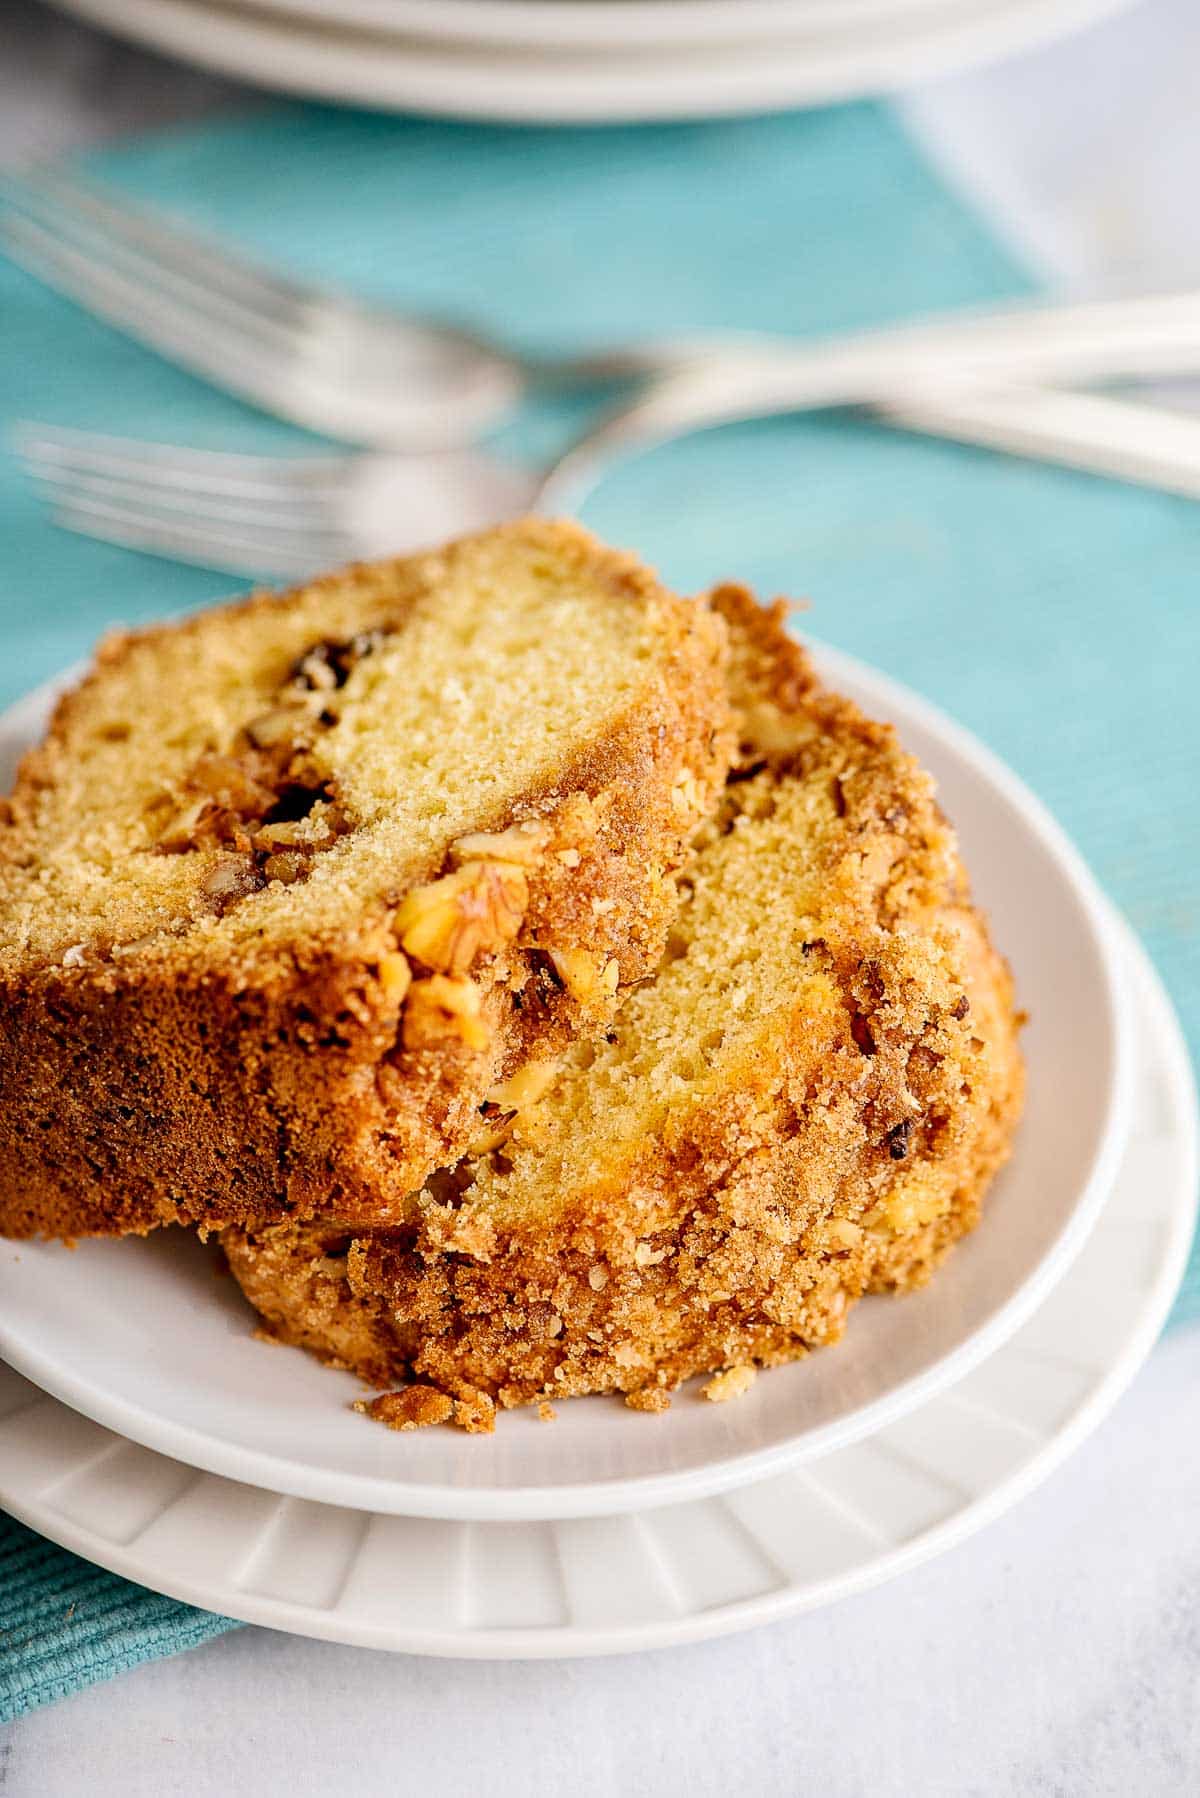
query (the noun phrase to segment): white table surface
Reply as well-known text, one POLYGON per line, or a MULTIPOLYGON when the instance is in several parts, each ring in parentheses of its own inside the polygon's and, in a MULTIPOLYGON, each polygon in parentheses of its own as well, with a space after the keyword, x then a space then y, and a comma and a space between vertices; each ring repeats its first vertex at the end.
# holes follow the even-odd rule
MULTIPOLYGON (((1112 1417, 1070 1464, 1008 1517, 938 1562, 831 1610, 721 1642, 650 1656, 529 1666, 396 1658, 248 1629, 43 1710, 0 1732, 2 1798, 304 1797, 337 1793, 502 1798, 546 1791, 576 1798, 707 1798, 942 1798, 1168 1798, 1200 1791, 1200 1329, 1165 1340, 1112 1417)), ((1195 0, 1149 0, 1137 13, 1036 56, 908 97, 909 117, 948 172, 985 201, 1002 227, 1068 284, 1085 290, 1200 279, 1200 9, 1195 0)), ((0 158, 65 147, 246 101, 242 91, 118 46, 25 0, 0 0, 0 158)))

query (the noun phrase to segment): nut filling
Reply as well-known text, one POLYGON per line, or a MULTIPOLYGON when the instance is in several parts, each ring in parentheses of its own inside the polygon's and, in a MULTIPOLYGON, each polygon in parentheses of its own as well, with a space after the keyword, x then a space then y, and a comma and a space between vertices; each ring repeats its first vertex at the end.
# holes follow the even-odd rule
POLYGON ((336 781, 317 766, 311 752, 318 733, 338 720, 331 696, 343 689, 358 664, 384 646, 390 632, 381 626, 345 639, 316 642, 296 660, 270 708, 248 721, 226 754, 211 752, 198 757, 184 784, 183 802, 157 836, 156 851, 173 855, 216 846, 225 851, 205 880, 203 893, 211 909, 220 914, 272 881, 291 883, 307 879, 316 856, 354 828, 337 802, 336 781))

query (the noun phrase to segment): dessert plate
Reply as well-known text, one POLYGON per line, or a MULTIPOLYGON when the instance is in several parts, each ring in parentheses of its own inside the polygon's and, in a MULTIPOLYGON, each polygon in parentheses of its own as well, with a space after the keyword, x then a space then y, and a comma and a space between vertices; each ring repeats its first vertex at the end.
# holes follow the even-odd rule
MULTIPOLYGON (((483 1520, 598 1515, 721 1491, 830 1451, 880 1428, 962 1376, 1023 1322, 1063 1273, 1083 1241, 1116 1174, 1129 1116, 1130 1024, 1111 916, 1078 855, 1037 800, 981 745, 915 695, 842 655, 822 648, 817 661, 829 683, 900 726, 901 737, 938 779, 942 802, 956 823, 978 895, 1015 970, 1020 1000, 1033 1014, 1025 1038, 1030 1090, 1016 1153, 992 1193, 980 1229, 955 1251, 928 1289, 902 1299, 866 1299, 855 1309, 843 1344, 762 1376, 738 1402, 713 1406, 686 1387, 665 1416, 646 1417, 607 1397, 567 1401, 551 1426, 529 1409, 504 1415, 489 1439, 438 1429, 399 1435, 368 1423, 349 1408, 362 1386, 295 1351, 255 1341, 249 1309, 210 1251, 181 1230, 137 1240, 0 1245, 0 1355, 45 1390, 124 1436, 199 1468, 298 1497, 376 1512, 483 1520)), ((30 698, 8 716, 8 748, 37 728, 39 705, 30 698)))
POLYGON ((814 1608, 876 1584, 956 1545, 1028 1493, 1083 1440, 1115 1403, 1154 1343, 1184 1270, 1194 1222, 1197 1172, 1195 1094, 1179 1028, 1149 962, 1130 936, 1126 950, 1135 986, 1136 1085, 1133 1125, 1121 1166, 1088 1244, 1057 1287, 1015 1335, 960 1382, 864 1441, 726 1494, 623 1517, 479 1524, 374 1515, 277 1496, 201 1473, 126 1442, 72 1412, 0 1366, 0 1505, 64 1546, 147 1586, 245 1621, 364 1647, 465 1657, 543 1658, 649 1649, 712 1637, 814 1608))

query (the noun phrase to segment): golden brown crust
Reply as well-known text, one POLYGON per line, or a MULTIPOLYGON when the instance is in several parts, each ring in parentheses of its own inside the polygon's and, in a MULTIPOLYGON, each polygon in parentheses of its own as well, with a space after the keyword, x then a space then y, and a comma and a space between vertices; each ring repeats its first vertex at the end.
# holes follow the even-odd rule
MULTIPOLYGON (((481 1391, 501 1407, 596 1391, 625 1392, 639 1408, 660 1409, 669 1390, 690 1374, 788 1360, 841 1334, 849 1305, 864 1292, 920 1285, 956 1238, 975 1224, 984 1190, 1007 1155, 1022 1100, 1022 1073, 1010 978, 968 897, 965 876, 928 780, 898 746, 893 733, 818 686, 804 653, 783 634, 781 613, 760 611, 742 590, 729 588, 714 597, 732 630, 733 695, 743 723, 743 759, 728 803, 778 804, 779 817, 803 818, 810 797, 819 852, 820 932, 800 947, 815 973, 796 1002, 779 969, 758 974, 781 991, 700 1106, 675 1105, 644 1141, 597 1141, 585 1179, 532 1216, 520 1212, 501 1177, 425 1196, 410 1227, 373 1235, 282 1227, 254 1236, 230 1231, 225 1244, 237 1279, 274 1334, 351 1368, 378 1386, 413 1380, 459 1398, 481 1391)), ((634 996, 612 1026, 614 1041, 653 1015, 634 996)), ((696 880, 727 851, 711 841, 699 850, 696 880)), ((797 834, 794 854, 813 849, 797 834)))
MULTIPOLYGON (((603 1026, 623 986, 653 969, 676 904, 675 878, 690 832, 724 775, 732 745, 722 676, 723 630, 710 612, 669 595, 635 559, 606 550, 577 526, 528 521, 434 555, 353 570, 290 595, 265 595, 173 625, 106 641, 86 682, 61 702, 45 742, 26 757, 0 822, 0 1076, 0 1148, 14 1174, 0 1198, 0 1234, 81 1235, 145 1231, 163 1222, 252 1223, 331 1210, 365 1225, 403 1220, 413 1190, 471 1143, 488 1089, 522 1063, 603 1026), (544 564, 603 604, 624 606, 650 646, 626 702, 557 757, 551 773, 495 811, 466 818, 465 841, 415 865, 400 858, 395 881, 361 904, 328 897, 313 926, 288 937, 280 901, 260 931, 243 922, 263 892, 278 844, 259 849, 265 826, 228 805, 229 755, 222 763, 220 800, 207 803, 226 838, 195 855, 210 898, 228 868, 250 870, 258 889, 230 920, 188 897, 179 927, 43 950, 52 921, 38 906, 38 860, 55 854, 43 817, 79 762, 81 722, 138 656, 202 656, 230 628, 283 630, 291 607, 353 625, 385 608, 392 629, 402 632, 407 608, 480 544, 544 564)), ((257 780, 266 763, 252 746, 236 751, 257 780)))

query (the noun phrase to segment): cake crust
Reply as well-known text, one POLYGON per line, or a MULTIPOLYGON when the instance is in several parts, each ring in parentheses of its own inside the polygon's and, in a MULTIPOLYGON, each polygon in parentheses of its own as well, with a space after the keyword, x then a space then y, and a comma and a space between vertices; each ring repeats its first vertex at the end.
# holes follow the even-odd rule
MULTIPOLYGON (((320 1224, 224 1236, 232 1270, 269 1333, 351 1369, 373 1385, 403 1387, 374 1410, 397 1428, 443 1417, 484 1428, 493 1409, 606 1390, 655 1411, 686 1376, 783 1362, 840 1337, 851 1304, 865 1292, 920 1286, 956 1239, 975 1225, 987 1186, 1008 1155, 1021 1104, 1023 1078, 1010 976, 972 902, 952 833, 937 807, 929 780, 885 728, 818 684, 806 655, 784 632, 782 608, 759 609, 743 589, 725 587, 713 599, 731 629, 731 689, 743 737, 722 828, 759 817, 816 844, 820 920, 795 952, 813 971, 793 998, 780 970, 754 974, 781 992, 694 1103, 670 1098, 644 1137, 595 1141, 557 1201, 531 1214, 518 1179, 473 1165, 420 1196, 416 1215, 403 1229, 370 1233, 320 1224)), ((562 1124, 562 1106, 539 1124, 537 1099, 504 1153, 518 1169, 545 1153, 539 1138, 562 1124)), ((612 1026, 613 1057, 655 1022, 652 999, 633 994, 612 1026)), ((696 853, 697 894, 728 852, 710 831, 696 853)), ((684 944, 683 955, 709 954, 719 909, 684 944)), ((748 1383, 741 1371, 711 1387, 718 1399, 748 1383)), ((647 1078, 672 1049, 669 1040, 646 1059, 647 1078)), ((582 1065, 566 1079, 597 1080, 582 1065)))
MULTIPOLYGON (((676 904, 675 879, 689 836, 721 783, 733 748, 723 679, 724 631, 715 613, 672 596, 645 567, 572 525, 529 520, 424 556, 350 570, 286 595, 267 594, 172 625, 108 638, 86 680, 60 702, 45 742, 26 757, 0 819, 0 1138, 10 1175, 0 1196, 0 1234, 115 1235, 173 1222, 250 1225, 332 1211, 364 1225, 401 1223, 424 1179, 469 1147, 489 1091, 520 1065, 603 1028, 622 990, 654 968, 676 904), (386 839, 386 810, 362 832, 370 873, 355 886, 355 791, 340 792, 320 762, 324 738, 346 739, 354 720, 335 712, 380 640, 404 650, 407 632, 439 630, 439 593, 472 581, 503 597, 516 579, 557 582, 570 603, 594 608, 598 632, 629 635, 610 655, 625 686, 565 734, 548 711, 543 754, 534 720, 523 782, 464 804, 419 841, 386 839), (236 702, 254 716, 210 745, 201 732, 166 795, 143 806, 152 823, 97 828, 73 857, 69 805, 80 768, 111 756, 114 781, 124 770, 121 710, 196 663, 263 640, 263 678, 236 702), (296 929, 291 894, 307 909, 296 929)), ((518 669, 536 698, 536 642, 518 669)), ((444 635, 459 627, 447 601, 444 635)))

